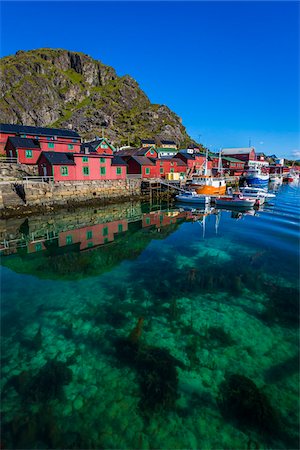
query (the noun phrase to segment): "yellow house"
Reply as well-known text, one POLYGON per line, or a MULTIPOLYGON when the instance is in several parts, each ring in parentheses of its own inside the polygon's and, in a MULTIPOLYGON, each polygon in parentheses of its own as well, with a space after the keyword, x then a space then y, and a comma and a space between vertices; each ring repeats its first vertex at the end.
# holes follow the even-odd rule
POLYGON ((174 141, 162 140, 161 143, 161 148, 170 148, 177 149, 177 145, 174 141))

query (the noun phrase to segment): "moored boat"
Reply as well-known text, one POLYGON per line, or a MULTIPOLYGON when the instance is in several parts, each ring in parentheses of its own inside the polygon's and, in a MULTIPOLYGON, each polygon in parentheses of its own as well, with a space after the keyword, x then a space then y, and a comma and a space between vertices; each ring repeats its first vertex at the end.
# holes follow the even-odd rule
POLYGON ((238 192, 236 193, 231 194, 233 195, 221 196, 216 198, 215 201, 216 206, 241 207, 248 207, 250 208, 256 205, 259 205, 259 199, 256 198, 244 197, 242 193, 238 192))
POLYGON ((255 168, 250 168, 245 172, 244 176, 246 183, 250 186, 254 186, 267 185, 269 180, 269 174, 270 173, 264 172, 259 168, 253 167, 255 168))
POLYGON ((264 189, 263 188, 249 187, 242 187, 244 188, 240 188, 240 190, 244 196, 252 198, 255 198, 260 200, 260 204, 262 204, 266 201, 271 198, 275 198, 276 196, 277 195, 268 192, 264 189))
POLYGON ((206 152, 206 156, 204 170, 204 174, 202 175, 194 176, 190 185, 195 190, 197 194, 208 195, 222 195, 226 193, 226 182, 225 178, 222 174, 221 155, 221 151, 219 157, 219 165, 218 169, 219 173, 218 176, 214 176, 208 175, 208 152, 206 152))
POLYGON ((210 197, 196 193, 195 191, 186 191, 182 193, 175 196, 175 197, 178 202, 189 203, 196 203, 206 205, 210 203, 210 197))

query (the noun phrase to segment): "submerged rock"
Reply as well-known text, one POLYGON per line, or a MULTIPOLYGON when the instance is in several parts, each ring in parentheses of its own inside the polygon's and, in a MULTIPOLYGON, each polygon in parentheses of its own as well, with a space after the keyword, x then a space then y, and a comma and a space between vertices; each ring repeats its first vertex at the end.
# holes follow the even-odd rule
POLYGON ((278 424, 277 416, 268 399, 257 387, 253 381, 245 376, 237 374, 233 374, 224 382, 220 385, 220 407, 224 417, 235 420, 240 426, 244 426, 252 428, 259 432, 264 433, 274 432, 278 424))

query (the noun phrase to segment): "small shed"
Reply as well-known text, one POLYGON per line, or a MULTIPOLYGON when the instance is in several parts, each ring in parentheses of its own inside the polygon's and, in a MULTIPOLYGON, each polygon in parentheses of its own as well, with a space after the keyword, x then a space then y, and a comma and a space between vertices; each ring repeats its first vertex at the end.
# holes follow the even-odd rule
POLYGON ((18 162, 22 164, 28 164, 32 165, 36 164, 41 152, 39 141, 33 139, 17 137, 9 137, 5 146, 5 150, 7 157, 12 158, 17 158, 18 162))

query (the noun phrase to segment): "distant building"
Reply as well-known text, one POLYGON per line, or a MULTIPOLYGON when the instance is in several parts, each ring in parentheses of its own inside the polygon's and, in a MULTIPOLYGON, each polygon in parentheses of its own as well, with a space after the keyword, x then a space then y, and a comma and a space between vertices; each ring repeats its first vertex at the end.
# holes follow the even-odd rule
POLYGON ((166 157, 172 157, 176 155, 178 151, 177 148, 178 147, 157 147, 156 149, 159 158, 166 157))
POLYGON ((177 145, 176 142, 169 140, 161 140, 161 147, 164 148, 170 148, 177 149, 177 145))
POLYGON ((96 139, 92 141, 82 143, 81 146, 80 152, 85 154, 90 153, 113 154, 114 150, 115 152, 115 147, 105 138, 99 138, 101 139, 96 139))
POLYGON ((221 148, 222 156, 232 157, 230 158, 236 158, 242 161, 244 161, 255 160, 256 158, 255 148, 253 147, 250 147, 246 148, 221 148))
POLYGON ((141 140, 142 147, 155 147, 156 145, 156 144, 155 140, 147 139, 149 140, 141 140))

